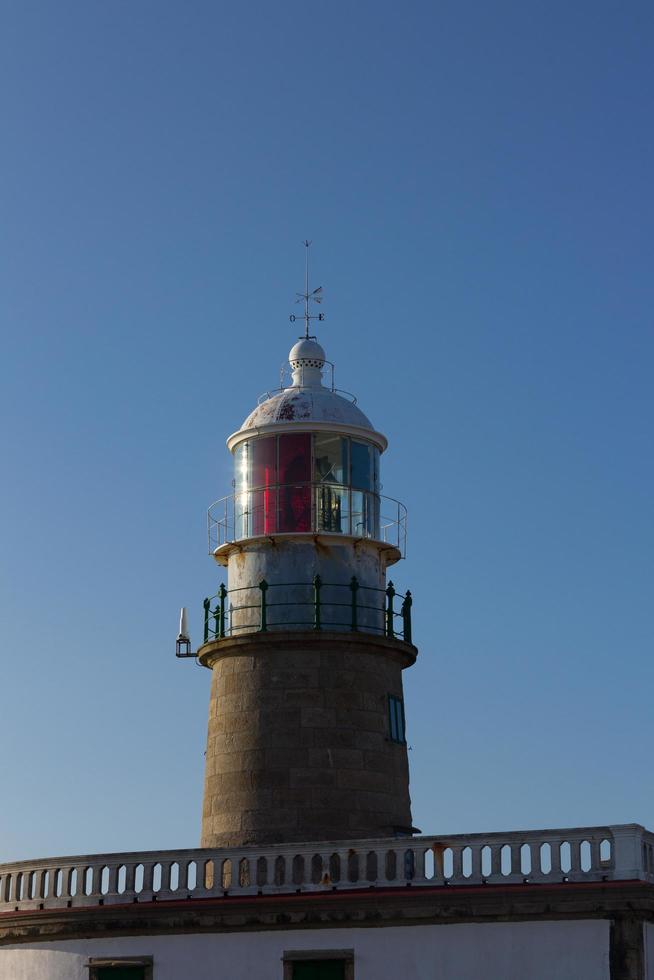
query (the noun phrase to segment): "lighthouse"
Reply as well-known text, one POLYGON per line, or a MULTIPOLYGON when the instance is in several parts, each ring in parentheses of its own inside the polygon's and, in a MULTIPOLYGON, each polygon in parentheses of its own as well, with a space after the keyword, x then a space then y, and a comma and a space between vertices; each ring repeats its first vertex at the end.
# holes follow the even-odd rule
MULTIPOLYGON (((201 847, 54 856, 0 864, 0 980, 186 980, 215 980, 218 973, 237 980, 378 980, 433 977, 483 980, 654 980, 654 858, 654 834, 637 824, 423 835, 412 827, 402 677, 417 658, 411 630, 411 596, 395 573, 405 552, 406 514, 402 505, 380 495, 380 467, 388 443, 354 401, 335 387, 334 370, 311 328, 323 291, 310 289, 305 271, 304 332, 289 352, 289 382, 266 394, 227 443, 235 465, 233 491, 209 510, 210 551, 219 571, 215 592, 204 601, 204 637, 194 652, 186 609, 180 614, 176 656, 196 659, 212 672, 201 847)), ((123 794, 117 792, 117 814, 125 809, 123 794)))
POLYGON ((224 574, 216 594, 204 601, 204 641, 197 653, 199 662, 212 671, 207 743, 201 845, 205 847, 379 837, 412 834, 402 672, 416 661, 411 632, 411 594, 397 590, 387 573, 405 554, 407 513, 402 503, 380 495, 381 458, 388 444, 351 395, 336 389, 333 365, 311 330, 313 321, 322 322, 325 314, 312 312, 322 300, 322 287, 310 291, 306 241, 305 290, 297 295, 303 306, 304 333, 289 350, 289 382, 266 394, 226 443, 234 464, 233 492, 212 505, 209 511, 210 552, 224 574))

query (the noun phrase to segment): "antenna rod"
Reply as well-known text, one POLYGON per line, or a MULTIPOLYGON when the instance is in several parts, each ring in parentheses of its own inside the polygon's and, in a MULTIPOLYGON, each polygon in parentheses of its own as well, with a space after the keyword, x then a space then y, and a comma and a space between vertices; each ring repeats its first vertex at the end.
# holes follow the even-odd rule
POLYGON ((306 240, 304 241, 305 249, 305 339, 309 339, 309 325, 310 321, 309 312, 309 251, 310 241, 306 240))
MULTIPOLYGON (((305 247, 305 289, 304 293, 296 293, 296 305, 304 299, 304 313, 302 317, 305 322, 305 330, 304 339, 311 339, 310 330, 310 321, 314 319, 319 321, 323 321, 325 317, 323 313, 319 313, 315 316, 310 313, 310 301, 321 304, 323 299, 322 290, 322 286, 318 287, 311 292, 309 290, 309 248, 312 243, 310 240, 304 240, 303 244, 305 247)), ((299 317, 293 314, 289 318, 293 324, 299 317)))

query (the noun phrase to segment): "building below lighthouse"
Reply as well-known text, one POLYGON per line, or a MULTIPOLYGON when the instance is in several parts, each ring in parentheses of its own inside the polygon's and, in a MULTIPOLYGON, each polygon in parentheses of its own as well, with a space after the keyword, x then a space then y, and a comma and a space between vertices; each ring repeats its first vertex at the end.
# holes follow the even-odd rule
POLYGON ((199 848, 52 857, 0 865, 0 980, 396 980, 654 980, 654 835, 638 824, 466 834, 420 832, 412 824, 402 672, 420 668, 412 623, 412 595, 396 574, 405 552, 407 520, 403 504, 380 493, 386 439, 351 397, 335 388, 333 368, 310 328, 321 290, 309 290, 308 267, 303 294, 305 331, 289 352, 290 381, 264 397, 226 443, 234 464, 234 490, 209 509, 209 551, 220 571, 215 593, 198 604, 203 640, 193 651, 184 612, 177 642, 177 655, 199 661, 211 678, 201 839, 199 848))

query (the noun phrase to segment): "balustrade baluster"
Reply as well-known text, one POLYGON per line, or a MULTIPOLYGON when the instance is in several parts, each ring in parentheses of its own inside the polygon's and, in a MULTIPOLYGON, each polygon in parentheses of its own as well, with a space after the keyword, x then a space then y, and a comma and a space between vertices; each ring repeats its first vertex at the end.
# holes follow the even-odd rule
POLYGON ((561 849, 562 839, 549 840, 550 845, 551 861, 551 875, 556 878, 560 878, 562 874, 561 863, 561 849))
POLYGON ((570 874, 578 874, 581 870, 581 854, 580 852, 581 840, 577 838, 570 840, 570 857, 571 861, 570 874))
MULTIPOLYGON (((67 900, 72 897, 72 877, 74 869, 73 865, 68 865, 61 868, 61 897, 67 900)), ((29 887, 29 878, 26 879, 26 887, 29 887)))
POLYGON ((481 856, 481 851, 482 847, 481 843, 474 843, 471 847, 472 854, 471 855, 471 876, 470 881, 476 883, 480 883, 482 879, 481 856))
POLYGON ((414 877, 413 879, 415 883, 423 883, 425 880, 425 847, 417 846, 413 848, 414 854, 414 877))
POLYGON ((342 849, 335 852, 338 854, 340 863, 340 879, 338 883, 339 888, 346 887, 349 883, 349 849, 342 849))
POLYGON ((463 847, 459 845, 454 845, 451 847, 452 853, 452 874, 451 881, 459 883, 463 882, 463 847))
POLYGON ((136 868, 137 866, 135 862, 130 862, 125 864, 125 890, 123 894, 126 900, 131 900, 135 895, 135 888, 136 868))
POLYGON ((101 884, 102 864, 96 864, 92 866, 92 880, 91 895, 94 897, 101 897, 101 884))
POLYGON ((34 894, 35 898, 42 900, 45 898, 46 882, 46 877, 48 873, 48 868, 42 868, 37 872, 36 877, 35 889, 34 894))
POLYGON ((444 847, 436 842, 431 849, 433 853, 434 861, 434 874, 431 884, 444 884, 444 847))
POLYGON ((154 868, 155 862, 151 861, 143 862, 143 886, 140 895, 142 900, 144 897, 144 893, 148 892, 148 898, 152 895, 154 888, 153 879, 154 881, 154 868))
POLYGON ((161 860, 161 892, 171 892, 171 874, 172 862, 169 860, 161 860))
POLYGON ((599 873, 601 870, 601 860, 600 845, 601 841, 598 836, 593 836, 590 841, 591 853, 591 867, 590 869, 591 873, 599 873))
MULTIPOLYGON (((79 865, 75 867, 77 872, 76 881, 76 898, 80 898, 86 895, 86 879, 87 865, 79 865)), ((50 881, 48 889, 51 896, 54 887, 52 871, 50 873, 50 881)))
POLYGON ((490 844, 491 850, 491 870, 489 878, 500 880, 502 876, 501 856, 502 846, 503 846, 501 842, 493 842, 490 844))
POLYGON ((115 863, 109 864, 109 876, 107 897, 115 898, 118 894, 118 874, 119 864, 115 863))
POLYGON ((16 872, 12 872, 9 877, 8 904, 15 905, 19 900, 18 896, 19 884, 19 874, 16 872))
POLYGON ((511 865, 510 876, 515 877, 522 878, 521 859, 521 844, 514 842, 510 844, 511 860, 511 865))
POLYGON ((256 862, 257 872, 257 885, 262 888, 273 883, 273 874, 271 866, 271 860, 268 855, 260 855, 256 862), (259 884, 259 862, 261 861, 265 862, 264 867, 264 880, 265 884, 259 884))

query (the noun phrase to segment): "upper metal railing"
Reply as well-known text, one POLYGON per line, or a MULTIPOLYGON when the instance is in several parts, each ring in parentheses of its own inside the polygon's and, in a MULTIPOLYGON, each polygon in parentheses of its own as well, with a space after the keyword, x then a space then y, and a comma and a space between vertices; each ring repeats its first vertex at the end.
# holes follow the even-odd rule
POLYGON ((230 589, 221 584, 217 594, 204 600, 204 643, 248 632, 265 632, 269 630, 292 629, 330 630, 373 633, 412 644, 411 610, 413 597, 408 589, 405 594, 397 593, 391 581, 385 589, 362 586, 354 575, 348 584, 325 582, 317 574, 311 582, 268 583, 264 578, 257 585, 230 589))
POLYGON ((212 554, 223 545, 246 538, 285 533, 313 533, 343 535, 383 542, 397 548, 404 558, 406 554, 407 510, 401 502, 374 492, 334 483, 322 482, 305 482, 293 484, 276 484, 239 491, 219 499, 210 506, 208 513, 209 550, 212 554))
POLYGON ((314 893, 381 888, 523 885, 536 888, 552 884, 638 880, 654 884, 654 836, 638 824, 397 839, 352 840, 211 849, 193 849, 72 856, 23 861, 0 865, 0 912, 171 901, 287 893, 314 893))

